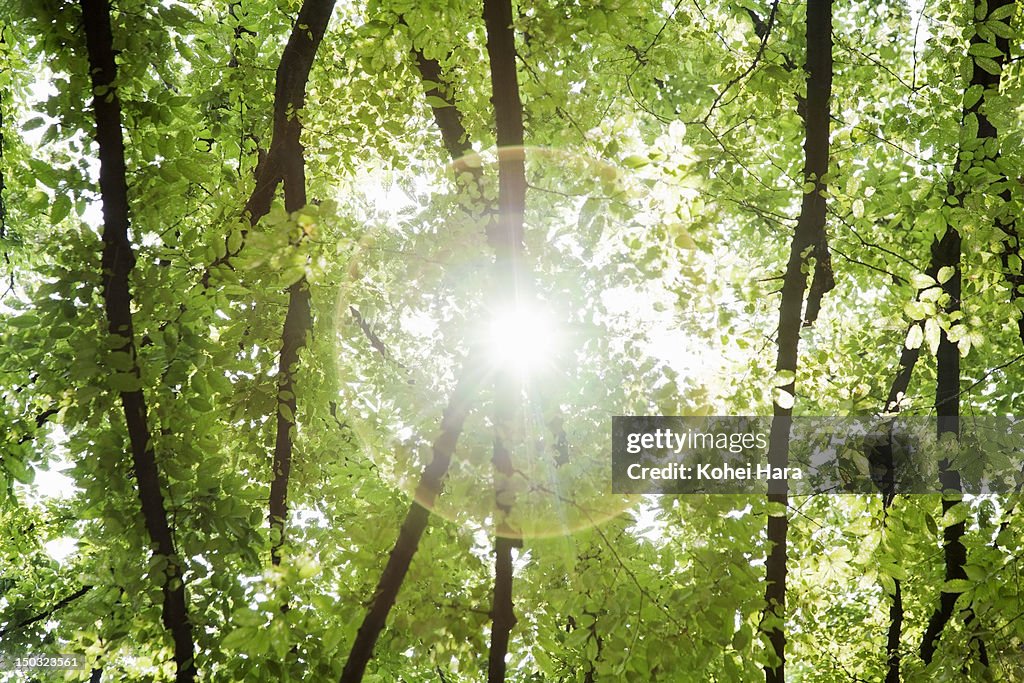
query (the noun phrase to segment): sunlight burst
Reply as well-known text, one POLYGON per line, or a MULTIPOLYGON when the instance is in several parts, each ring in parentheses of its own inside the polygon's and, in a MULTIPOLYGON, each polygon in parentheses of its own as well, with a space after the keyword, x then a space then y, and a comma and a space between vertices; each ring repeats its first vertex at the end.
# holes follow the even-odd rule
POLYGON ((513 308, 497 312, 490 321, 488 332, 488 351, 491 361, 498 366, 510 366, 520 373, 534 372, 548 363, 557 349, 558 335, 556 322, 550 312, 542 308, 521 304, 513 308))

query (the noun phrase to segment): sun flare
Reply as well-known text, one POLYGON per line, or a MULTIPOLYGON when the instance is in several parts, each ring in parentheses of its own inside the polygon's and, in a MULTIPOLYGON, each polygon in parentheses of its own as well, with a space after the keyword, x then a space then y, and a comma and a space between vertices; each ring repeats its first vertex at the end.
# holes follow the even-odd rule
POLYGON ((536 372, 549 363, 552 356, 557 350, 559 339, 558 326, 550 311, 540 307, 521 304, 512 308, 496 312, 489 322, 487 333, 487 342, 488 354, 492 363, 500 367, 511 367, 523 374, 536 372))

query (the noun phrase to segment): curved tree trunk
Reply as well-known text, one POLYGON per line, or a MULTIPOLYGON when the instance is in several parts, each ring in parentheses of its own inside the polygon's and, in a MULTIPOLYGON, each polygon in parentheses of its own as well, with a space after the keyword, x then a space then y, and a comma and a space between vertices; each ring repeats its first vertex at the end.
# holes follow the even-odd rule
MULTIPOLYGON (((335 0, 305 0, 283 53, 277 73, 274 113, 274 132, 268 160, 277 153, 274 163, 267 163, 268 173, 274 176, 273 184, 262 185, 258 175, 257 186, 247 206, 252 225, 267 211, 278 181, 283 181, 286 211, 296 212, 307 204, 305 181, 304 151, 300 141, 302 126, 299 113, 305 102, 305 88, 315 55, 333 11, 335 0)), ((295 374, 300 352, 312 330, 311 302, 309 286, 304 276, 288 287, 289 298, 284 325, 278 371, 276 432, 268 515, 272 536, 271 558, 274 565, 280 564, 282 547, 285 541, 288 490, 297 410, 295 387, 295 374)))
MULTIPOLYGON (((808 0, 806 23, 807 57, 807 99, 804 178, 806 183, 813 183, 813 190, 804 194, 800 215, 794 233, 782 287, 779 317, 776 371, 797 374, 800 329, 816 317, 821 297, 833 285, 825 235, 826 200, 824 196, 825 184, 822 179, 829 169, 829 104, 832 76, 831 1, 808 0), (809 256, 815 256, 815 269, 809 293, 805 267, 809 256), (805 294, 808 294, 806 315, 804 311, 805 294)), ((769 485, 767 535, 769 550, 766 564, 765 629, 777 664, 764 667, 766 683, 780 683, 785 680, 785 616, 788 520, 784 509, 788 501, 786 481, 782 480, 769 485)), ((784 467, 788 464, 789 434, 792 413, 791 402, 785 407, 777 401, 774 406, 768 457, 773 466, 784 467)), ((795 380, 779 389, 795 397, 795 380)))
POLYGON ((371 605, 359 629, 340 678, 341 683, 356 683, 362 680, 367 665, 372 657, 374 647, 403 582, 424 531, 429 521, 430 510, 440 492, 473 398, 482 379, 479 364, 473 358, 461 371, 461 378, 453 393, 442 419, 441 434, 433 443, 433 459, 424 469, 412 503, 377 585, 371 605))
POLYGON ((103 213, 102 283, 108 330, 114 344, 113 353, 123 354, 131 361, 128 371, 116 373, 131 449, 133 468, 146 530, 157 555, 167 560, 163 594, 162 622, 172 638, 177 682, 194 682, 197 673, 194 658, 193 628, 189 618, 183 567, 175 546, 162 493, 162 483, 150 430, 134 336, 129 279, 135 264, 134 250, 128 236, 129 206, 120 100, 115 86, 117 74, 113 45, 109 0, 80 0, 94 97, 93 101, 100 166, 99 178, 103 213))

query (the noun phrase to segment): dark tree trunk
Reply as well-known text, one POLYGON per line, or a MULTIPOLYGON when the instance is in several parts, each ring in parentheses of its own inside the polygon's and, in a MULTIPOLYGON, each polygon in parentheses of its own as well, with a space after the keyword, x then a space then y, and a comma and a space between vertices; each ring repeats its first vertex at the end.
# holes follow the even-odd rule
POLYGON ((894 579, 894 591, 890 608, 890 624, 887 636, 887 670, 885 683, 899 683, 901 662, 900 647, 904 614, 901 583, 899 579, 894 579))
MULTIPOLYGON (((103 221, 102 283, 108 329, 112 340, 118 340, 112 352, 125 354, 131 360, 127 375, 141 386, 141 375, 134 339, 129 279, 135 260, 128 234, 129 208, 120 103, 116 87, 116 68, 108 0, 80 0, 94 96, 93 100, 100 165, 99 181, 102 199, 103 221)), ((162 621, 172 638, 177 682, 193 681, 196 676, 192 625, 189 619, 182 564, 176 550, 161 490, 161 482, 148 422, 146 403, 142 389, 119 391, 131 448, 133 466, 146 530, 157 555, 167 558, 166 579, 164 583, 162 621)))
MULTIPOLYGON (((305 182, 304 151, 300 141, 302 126, 299 114, 305 103, 305 89, 315 56, 333 12, 335 0, 305 0, 298 14, 295 25, 283 51, 276 76, 273 137, 267 159, 257 173, 256 186, 246 206, 250 225, 254 225, 268 212, 278 184, 283 182, 286 211, 295 212, 307 205, 305 182)), ((289 297, 282 337, 282 346, 279 358, 277 395, 276 430, 268 515, 272 536, 271 558, 274 565, 280 564, 287 514, 287 503, 297 406, 295 374, 300 352, 312 330, 310 289, 303 277, 288 287, 289 297)))
MULTIPOLYGON (((489 236, 496 253, 497 284, 496 307, 516 307, 530 287, 522 266, 521 257, 526 188, 523 117, 516 67, 516 54, 511 2, 507 0, 484 0, 483 7, 499 155, 499 188, 498 217, 489 236)), ((495 581, 493 589, 491 638, 488 661, 488 683, 502 683, 505 679, 507 654, 511 631, 516 623, 513 596, 513 548, 522 546, 506 519, 515 503, 510 484, 513 468, 509 444, 514 428, 520 391, 518 378, 506 367, 497 371, 495 387, 495 433, 493 453, 496 510, 495 581)))
MULTIPOLYGON (((957 197, 961 206, 970 189, 963 177, 970 167, 998 157, 996 149, 987 151, 983 141, 998 139, 997 130, 986 114, 985 105, 988 96, 998 91, 1001 70, 1009 55, 1009 40, 996 35, 993 42, 1002 54, 992 59, 999 68, 997 74, 990 73, 975 61, 969 87, 981 87, 981 96, 970 106, 962 110, 962 121, 966 124, 970 118, 977 117, 977 139, 964 141, 971 149, 961 149, 956 162, 956 179, 949 184, 948 195, 957 197), (969 160, 964 157, 965 150, 973 153, 969 160)), ((941 333, 937 357, 936 411, 938 436, 959 440, 960 392, 960 357, 958 345, 949 340, 944 329, 941 333)), ((961 310, 961 237, 955 226, 948 225, 943 236, 932 245, 933 260, 941 266, 953 268, 953 274, 942 286, 942 290, 950 299, 944 310, 948 313, 961 310)), ((920 646, 920 655, 926 664, 932 661, 942 633, 954 613, 954 607, 961 593, 942 591, 938 605, 930 618, 920 646)), ((968 553, 962 541, 967 523, 961 522, 943 529, 945 580, 967 579, 965 568, 968 553)), ((945 491, 958 492, 962 490, 959 473, 944 458, 940 463, 940 481, 945 491)), ((1003 8, 1015 5, 1013 0, 977 0, 974 11, 987 9, 986 17, 1003 8)), ((979 636, 973 635, 970 640, 976 645, 981 663, 988 667, 987 649, 979 636)), ((960 503, 958 495, 943 496, 942 507, 944 514, 960 503)), ((971 46, 988 43, 976 32, 970 39, 971 46)), ((977 619, 969 606, 964 620, 970 625, 977 619)), ((1001 20, 1008 32, 1012 14, 1001 20)), ((1007 190, 1003 199, 1010 199, 1007 190)), ((1024 334, 1024 324, 1019 329, 1024 334)))
MULTIPOLYGON (((937 355, 937 373, 936 396, 937 430, 939 438, 959 439, 959 403, 960 354, 956 343, 950 341, 942 330, 937 355)), ((961 239, 956 229, 949 226, 941 239, 933 245, 933 258, 943 266, 952 266, 955 270, 954 275, 942 285, 942 291, 951 298, 945 309, 947 313, 960 309, 961 283, 960 255, 961 239)), ((961 593, 942 591, 939 604, 929 620, 920 649, 921 658, 928 664, 932 661, 940 635, 952 616, 954 606, 961 593)), ((947 527, 943 530, 944 546, 945 580, 965 579, 966 549, 962 542, 965 529, 965 521, 947 527)), ((948 460, 940 460, 940 482, 945 492, 957 492, 962 490, 959 472, 951 468, 948 460)), ((957 495, 943 496, 942 509, 944 514, 960 503, 957 495)))
MULTIPOLYGON (((894 590, 890 607, 886 651, 886 676, 885 683, 899 683, 901 674, 901 658, 900 648, 904 615, 901 580, 893 576, 894 590)), ((892 383, 886 400, 884 412, 894 415, 900 411, 901 403, 909 388, 915 366, 920 357, 920 346, 912 349, 904 344, 901 351, 898 371, 892 383)), ((883 525, 888 524, 888 511, 895 499, 898 483, 895 479, 896 465, 893 450, 893 434, 890 423, 885 444, 880 444, 874 456, 881 465, 885 473, 882 480, 887 486, 883 486, 883 525)), ((933 256, 925 273, 935 279, 941 266, 933 256)), ((906 339, 910 332, 909 328, 903 338, 906 339)))
POLYGON ((429 519, 429 512, 440 492, 473 398, 483 378, 481 374, 482 368, 476 358, 471 358, 460 374, 461 378, 453 393, 442 419, 441 433, 433 445, 433 459, 424 469, 412 503, 376 588, 371 605, 358 631, 341 676, 340 683, 357 683, 361 681, 377 640, 398 594, 429 519))
MULTIPOLYGON (((812 191, 804 194, 799 218, 795 229, 781 293, 776 370, 796 373, 801 326, 816 317, 821 295, 830 288, 831 273, 826 254, 825 227, 826 203, 822 179, 829 169, 829 104, 832 77, 831 2, 810 0, 807 4, 806 30, 807 50, 807 96, 804 180, 814 185, 812 191), (819 285, 808 299, 807 315, 802 315, 807 288, 806 255, 812 251, 816 260, 814 281, 819 285)), ((766 564, 765 615, 767 636, 778 664, 764 668, 766 683, 781 683, 785 678, 785 650, 786 640, 784 628, 787 572, 787 545, 788 523, 784 508, 788 501, 786 481, 770 484, 767 535, 769 550, 766 564)), ((769 460, 772 465, 783 467, 788 463, 789 435, 792 409, 775 403, 770 437, 769 460)), ((780 389, 795 397, 795 380, 780 389)))

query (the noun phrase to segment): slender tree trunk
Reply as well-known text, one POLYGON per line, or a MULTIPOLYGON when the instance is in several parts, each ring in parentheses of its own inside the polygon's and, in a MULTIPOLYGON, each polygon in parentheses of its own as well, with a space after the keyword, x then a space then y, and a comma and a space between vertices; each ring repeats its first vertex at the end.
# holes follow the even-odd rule
MULTIPOLYGON (((302 129, 300 113, 305 103, 305 90, 314 59, 333 12, 335 0, 305 0, 299 11, 295 25, 284 48, 276 75, 273 137, 267 158, 258 170, 256 186, 246 205, 250 225, 255 225, 269 210, 278 185, 283 182, 285 207, 288 212, 298 211, 307 204, 305 181, 304 150, 300 141, 302 129)), ((287 502, 297 409, 295 374, 300 352, 312 330, 310 291, 307 281, 304 276, 288 287, 288 298, 278 370, 276 431, 268 514, 272 540, 271 559, 274 565, 280 565, 287 513, 287 502)))
MULTIPOLYGON (((899 683, 901 676, 901 665, 902 659, 900 649, 904 616, 901 579, 893 577, 894 589, 890 606, 886 646, 886 674, 885 683, 899 683)), ((885 405, 885 413, 895 415, 901 410, 901 403, 909 388, 914 368, 920 357, 920 346, 911 349, 904 343, 900 354, 899 368, 890 388, 885 405)), ((893 451, 893 435, 891 422, 887 434, 887 442, 879 445, 879 451, 876 455, 886 473, 883 478, 883 526, 888 524, 888 512, 895 499, 899 482, 895 481, 896 464, 893 451)), ((925 273, 935 279, 941 266, 932 258, 925 273)), ((909 328, 903 339, 911 333, 909 328)))
MULTIPOLYGON (((937 355, 937 376, 936 395, 937 433, 939 438, 959 439, 959 399, 960 355, 956 343, 950 341, 944 330, 941 335, 937 355)), ((960 310, 961 282, 960 256, 961 250, 961 239, 957 230, 950 225, 942 238, 933 245, 933 253, 938 263, 955 268, 954 275, 942 285, 943 293, 950 297, 945 309, 947 313, 960 310)), ((954 606, 961 593, 942 591, 939 605, 931 616, 922 641, 920 653, 925 663, 930 663, 936 650, 938 638, 952 616, 954 606)), ((962 542, 965 529, 965 521, 944 528, 945 580, 965 579, 966 549, 962 542)), ((962 490, 959 472, 952 468, 948 459, 940 460, 940 482, 945 492, 958 492, 962 490)), ((960 503, 960 495, 943 495, 942 506, 944 514, 960 503)))
POLYGON ((167 560, 166 579, 163 585, 163 603, 162 622, 172 637, 177 682, 192 682, 196 676, 192 625, 189 619, 182 564, 176 550, 161 490, 161 481, 148 422, 146 401, 141 388, 141 374, 134 339, 129 278, 135 262, 133 248, 128 236, 129 208, 120 103, 115 84, 117 75, 108 0, 80 0, 94 96, 93 100, 100 165, 99 180, 103 211, 102 284, 109 333, 117 345, 113 352, 124 354, 130 361, 130 368, 121 381, 138 387, 119 391, 131 447, 133 467, 146 529, 156 554, 167 560))
MULTIPOLYGON (((256 183, 243 209, 249 226, 254 226, 269 212, 279 184, 284 182, 286 186, 286 209, 289 204, 295 207, 287 210, 293 211, 305 205, 305 190, 303 152, 300 141, 302 127, 299 114, 305 104, 305 89, 316 54, 332 15, 336 0, 304 0, 284 49, 276 72, 272 138, 269 150, 255 169, 256 183), (289 203, 288 184, 293 185, 293 200, 289 203), (302 201, 295 206, 300 196, 302 201)), ((230 260, 242 251, 247 231, 242 230, 243 241, 232 249, 229 245, 229 237, 225 237, 224 255, 211 262, 203 274, 203 286, 210 287, 210 274, 218 267, 230 265, 230 260)))
MULTIPOLYGON (((956 177, 949 185, 948 194, 958 199, 961 207, 970 189, 964 176, 971 167, 999 157, 997 147, 984 144, 998 139, 997 129, 987 116, 985 105, 988 96, 998 91, 1000 75, 1009 55, 1009 40, 995 33, 992 43, 1001 53, 990 60, 997 66, 996 73, 991 73, 975 60, 971 80, 965 92, 965 104, 972 92, 980 90, 978 98, 962 110, 962 128, 977 122, 977 139, 962 141, 956 164, 956 177), (971 156, 966 158, 963 152, 970 152, 971 156)), ((937 355, 936 411, 938 436, 958 441, 960 430, 960 357, 958 345, 942 329, 937 355)), ((961 309, 961 237, 955 226, 947 225, 945 232, 932 246, 933 259, 942 266, 952 268, 954 274, 942 284, 942 291, 949 298, 944 310, 949 314, 961 309)), ((952 617, 956 603, 961 593, 942 591, 938 605, 930 618, 920 646, 920 654, 925 663, 931 663, 943 630, 952 617)), ((962 540, 966 529, 965 521, 943 529, 945 574, 946 581, 967 578, 965 570, 967 552, 962 540)), ((1008 33, 1013 13, 1005 10, 1014 6, 1014 0, 976 0, 973 10, 985 13, 986 20, 1003 22, 1008 33), (1006 13, 1002 18, 990 19, 995 12, 1006 13)), ((947 459, 940 461, 940 481, 945 491, 958 492, 962 490, 959 472, 951 468, 947 459)), ((976 645, 980 662, 988 667, 987 651, 980 637, 973 635, 970 640, 976 645)), ((960 503, 959 495, 943 495, 942 506, 944 514, 960 503)), ((970 39, 971 46, 991 44, 976 32, 970 39)), ((969 606, 964 620, 970 625, 977 619, 969 606)))
POLYGON ((898 578, 893 580, 895 586, 890 607, 890 625, 887 635, 887 670, 885 683, 899 683, 901 674, 900 669, 901 660, 900 651, 900 645, 904 615, 901 583, 898 578))
MULTIPOLYGON (((459 375, 460 380, 445 411, 441 435, 433 446, 433 459, 423 472, 417 492, 377 586, 371 606, 360 627, 341 676, 341 683, 356 683, 362 680, 366 668, 429 520, 429 510, 439 494, 472 400, 482 382, 490 376, 475 352, 459 375)), ((514 38, 511 29, 511 11, 509 6, 499 57, 499 79, 492 78, 499 147, 513 147, 513 154, 499 153, 499 221, 488 232, 489 243, 495 250, 498 283, 515 283, 518 255, 522 242, 522 217, 526 183, 521 147, 523 139, 521 106, 515 74, 514 38)), ((496 557, 495 605, 491 613, 499 624, 491 633, 504 633, 504 643, 490 649, 489 674, 504 677, 504 657, 509 633, 515 621, 511 600, 512 550, 520 542, 500 535, 495 543, 496 557), (494 656, 501 652, 500 674, 495 670, 494 656)), ((468 170, 480 182, 481 174, 476 166, 459 167, 459 160, 472 151, 460 113, 455 106, 431 107, 445 146, 457 170, 468 170)), ((414 48, 413 55, 422 79, 433 84, 426 93, 451 103, 453 96, 439 85, 444 83, 439 63, 414 48)), ((501 471, 511 476, 511 462, 505 451, 499 430, 495 440, 494 459, 497 483, 501 471)), ((490 52, 492 29, 488 23, 488 48, 490 52)), ((504 499, 500 490, 495 492, 499 503, 504 499)), ((489 9, 485 2, 485 23, 489 9)))
POLYGON ((412 503, 376 588, 371 605, 358 631, 341 676, 340 683, 357 683, 361 681, 377 640, 396 598, 428 522, 430 512, 440 491, 473 399, 483 378, 483 368, 478 358, 472 356, 459 375, 461 379, 453 392, 441 423, 441 433, 433 445, 433 459, 424 469, 412 503))
MULTIPOLYGON (((825 226, 826 207, 824 175, 828 172, 829 154, 829 102, 832 80, 831 1, 808 0, 806 23, 807 57, 807 100, 804 178, 807 183, 813 183, 813 189, 804 195, 782 287, 779 317, 776 371, 795 374, 798 366, 798 351, 801 327, 816 315, 820 296, 831 287, 831 271, 826 257, 825 226), (816 256, 815 281, 820 284, 810 292, 807 315, 802 314, 807 286, 806 260, 811 252, 816 256)), ((784 481, 770 483, 767 534, 769 549, 766 565, 765 628, 777 664, 764 667, 766 683, 780 683, 785 680, 785 616, 788 520, 784 509, 788 502, 787 485, 784 481)), ((789 434, 792 413, 791 402, 784 407, 777 401, 774 406, 769 448, 769 463, 783 468, 788 462, 789 434)), ((779 389, 795 397, 795 379, 779 389)))
MULTIPOLYGON (((522 240, 526 190, 523 119, 516 68, 516 54, 511 2, 507 0, 483 0, 483 16, 485 22, 499 157, 499 184, 498 219, 489 237, 496 253, 497 285, 497 306, 515 308, 529 286, 521 262, 522 240)), ((496 511, 495 580, 493 589, 491 638, 488 661, 488 683, 502 683, 505 679, 507 654, 511 631, 516 623, 513 595, 513 548, 522 546, 506 520, 515 502, 510 483, 514 472, 508 442, 512 439, 520 392, 519 379, 506 367, 497 371, 495 390, 495 434, 493 454, 496 511)))

